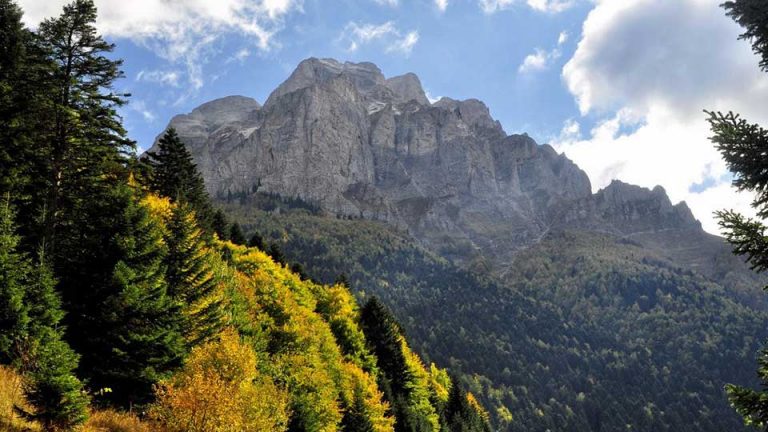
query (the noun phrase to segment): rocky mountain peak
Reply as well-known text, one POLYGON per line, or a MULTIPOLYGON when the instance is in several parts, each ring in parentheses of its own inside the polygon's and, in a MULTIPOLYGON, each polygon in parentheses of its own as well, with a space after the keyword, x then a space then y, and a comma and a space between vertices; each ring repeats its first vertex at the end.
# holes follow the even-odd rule
POLYGON ((597 192, 595 199, 598 210, 604 218, 613 222, 624 233, 667 229, 671 228, 700 227, 700 223, 696 220, 687 205, 683 202, 673 205, 663 187, 657 186, 651 190, 638 186, 625 183, 614 179, 608 186, 597 192))
POLYGON ((406 102, 413 100, 423 105, 431 105, 422 86, 420 79, 413 73, 406 73, 406 74, 390 78, 385 81, 385 85, 396 94, 401 102, 406 102))
POLYGON ((539 241, 549 230, 568 227, 629 234, 656 230, 700 227, 684 203, 673 205, 662 188, 650 190, 616 181, 593 196, 587 173, 549 145, 540 145, 527 135, 507 135, 483 102, 476 99, 458 100, 446 97, 430 105, 418 77, 411 73, 387 79, 373 63, 344 63, 331 59, 311 58, 301 62, 289 78, 272 93, 262 109, 255 100, 238 96, 220 99, 204 104, 186 115, 176 116, 171 122, 192 153, 213 197, 252 193, 255 184, 263 191, 306 200, 328 213, 386 221, 408 230, 410 234, 441 254, 458 262, 474 260, 478 252, 497 265, 509 264, 515 252, 539 241))
POLYGON ((381 71, 375 64, 367 62, 355 63, 348 62, 342 63, 333 59, 326 59, 310 58, 301 62, 287 80, 280 85, 268 98, 265 107, 273 104, 275 100, 284 95, 308 87, 324 83, 341 75, 349 78, 360 92, 365 93, 372 91, 377 86, 385 85, 385 78, 381 71))

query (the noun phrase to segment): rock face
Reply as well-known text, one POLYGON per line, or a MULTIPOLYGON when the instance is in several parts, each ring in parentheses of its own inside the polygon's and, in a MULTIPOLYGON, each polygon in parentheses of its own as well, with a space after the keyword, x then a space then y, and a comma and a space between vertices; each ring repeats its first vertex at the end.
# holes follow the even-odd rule
POLYGON ((507 135, 482 102, 474 99, 461 101, 444 98, 431 105, 417 76, 411 73, 387 79, 372 63, 341 63, 334 60, 312 58, 301 62, 291 76, 270 95, 263 107, 250 98, 233 96, 206 103, 191 113, 174 117, 169 126, 175 127, 197 161, 212 196, 258 190, 299 198, 316 204, 329 213, 387 221, 409 231, 414 237, 445 257, 466 264, 479 261, 503 272, 515 252, 538 241, 551 229, 570 228, 597 230, 632 237, 664 249, 659 233, 672 231, 713 244, 723 241, 704 233, 684 202, 673 206, 662 187, 649 190, 616 181, 594 195, 587 175, 571 161, 548 145, 539 145, 526 135, 507 135))

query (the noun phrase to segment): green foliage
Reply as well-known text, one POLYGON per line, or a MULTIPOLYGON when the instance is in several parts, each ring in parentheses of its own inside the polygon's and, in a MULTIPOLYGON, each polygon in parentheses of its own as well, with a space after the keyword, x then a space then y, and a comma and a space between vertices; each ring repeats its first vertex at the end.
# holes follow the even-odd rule
POLYGON ((701 430, 739 430, 742 424, 725 399, 721 386, 728 381, 746 385, 755 381, 750 372, 751 359, 767 334, 763 324, 768 315, 760 308, 739 300, 739 294, 680 268, 626 240, 604 235, 570 232, 551 232, 538 247, 520 255, 503 283, 459 269, 418 246, 409 236, 378 222, 317 217, 299 210, 275 215, 229 204, 226 211, 247 230, 263 233, 266 240, 279 243, 290 261, 301 262, 312 279, 331 284, 340 272, 348 273, 351 288, 360 299, 376 296, 392 309, 409 336, 409 341, 425 361, 448 366, 462 386, 484 403, 500 431, 627 429, 669 431, 695 426, 701 430))
POLYGON ((82 384, 73 374, 79 358, 62 339, 63 328, 58 326, 63 316, 59 299, 54 290, 55 281, 47 264, 41 255, 39 264, 33 265, 27 257, 17 251, 19 237, 14 234, 13 213, 7 199, 0 207, 0 356, 0 362, 14 364, 26 373, 24 391, 28 401, 34 408, 34 412, 24 414, 28 419, 41 422, 45 430, 69 429, 85 421, 88 399, 83 392, 82 384))
POLYGON ((217 290, 218 283, 213 268, 215 260, 214 252, 206 245, 202 231, 198 227, 194 213, 187 204, 179 203, 172 211, 172 215, 168 224, 168 234, 164 237, 168 248, 166 260, 166 278, 169 296, 180 304, 182 315, 181 332, 190 348, 208 340, 219 332, 222 326, 222 305, 217 290))
POLYGON ((99 187, 107 175, 115 171, 121 164, 124 152, 133 150, 133 144, 127 138, 116 109, 125 103, 123 96, 112 91, 113 82, 122 76, 120 69, 122 61, 108 58, 115 46, 104 41, 95 29, 96 9, 92 0, 76 0, 64 7, 61 16, 41 22, 37 32, 37 39, 50 64, 46 81, 52 85, 46 104, 50 123, 35 137, 36 153, 43 155, 45 162, 35 174, 47 182, 36 199, 38 207, 44 209, 42 230, 45 248, 56 251, 52 256, 56 269, 59 264, 59 257, 69 254, 70 250, 56 250, 59 237, 76 238, 77 226, 82 223, 81 206, 87 206, 95 187, 99 187))
POLYGON ((746 30, 739 38, 751 41, 754 52, 761 57, 760 66, 763 71, 768 71, 768 6, 763 0, 738 0, 734 1, 726 1, 721 6, 726 9, 728 15, 746 30))
POLYGON ((168 197, 175 201, 185 203, 191 206, 197 216, 198 223, 206 230, 211 226, 213 213, 202 177, 198 171, 190 153, 182 142, 173 128, 168 128, 158 143, 158 152, 146 152, 146 160, 151 167, 150 184, 152 190, 163 196, 168 197))
POLYGON ((449 397, 444 412, 446 430, 450 432, 490 432, 491 428, 487 421, 474 405, 472 406, 468 395, 461 385, 458 380, 454 379, 450 390, 449 397))
POLYGON ((230 227, 228 239, 233 243, 239 245, 246 245, 247 241, 245 237, 239 224, 234 222, 230 227))
POLYGON ((4 203, 0 203, 0 363, 7 364, 14 360, 18 360, 18 353, 19 345, 26 335, 30 320, 27 307, 24 303, 26 293, 25 284, 31 269, 29 263, 18 251, 19 236, 16 235, 13 220, 13 214, 7 197, 4 203))
MULTIPOLYGON (((765 155, 768 150, 768 131, 756 124, 751 124, 735 113, 706 112, 713 135, 711 139, 724 158, 730 171, 734 173, 733 186, 739 190, 755 193, 751 207, 757 209, 757 221, 730 210, 717 211, 720 226, 728 242, 732 244, 734 254, 745 257, 753 270, 760 272, 768 271, 768 242, 765 235, 766 227, 764 221, 768 216, 768 160, 765 155)), ((746 30, 739 38, 751 41, 753 51, 761 57, 760 68, 768 73, 768 5, 765 1, 745 0, 723 2, 728 15, 746 30)), ((768 373, 768 352, 764 348, 759 361, 758 374, 763 388, 760 392, 744 386, 730 384, 726 386, 727 395, 736 411, 744 418, 746 424, 764 428, 768 427, 768 373)))
POLYGON ((118 259, 114 265, 111 277, 102 288, 102 301, 90 311, 97 327, 88 334, 93 349, 83 355, 88 359, 93 384, 98 388, 109 387, 114 391, 108 397, 122 404, 149 402, 152 394, 152 386, 169 371, 181 364, 183 352, 183 343, 180 333, 180 313, 178 304, 168 295, 164 264, 167 254, 160 225, 126 188, 123 197, 126 201, 118 232, 113 240, 118 259))
POLYGON ((212 217, 212 223, 211 221, 212 230, 217 234, 220 239, 225 240, 229 239, 230 232, 228 228, 228 223, 223 211, 219 209, 220 210, 215 211, 212 217))

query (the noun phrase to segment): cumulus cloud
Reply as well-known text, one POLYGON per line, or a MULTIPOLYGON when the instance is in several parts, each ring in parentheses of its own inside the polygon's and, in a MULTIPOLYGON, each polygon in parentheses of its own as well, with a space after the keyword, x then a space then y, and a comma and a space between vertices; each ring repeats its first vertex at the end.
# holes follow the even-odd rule
POLYGON ((485 13, 494 13, 498 11, 508 9, 517 4, 524 3, 531 8, 538 11, 548 13, 558 13, 566 10, 574 6, 577 0, 479 0, 480 6, 485 13))
POLYGON ((721 208, 732 208, 751 214, 747 199, 730 188, 727 168, 708 138, 710 134, 702 109, 739 111, 751 121, 768 124, 768 76, 759 71, 756 58, 746 42, 736 40, 742 30, 725 15, 714 0, 683 0, 672 2, 665 0, 598 0, 583 26, 582 36, 575 53, 563 69, 563 79, 577 102, 583 116, 599 119, 591 130, 582 133, 580 125, 585 119, 570 119, 553 144, 588 172, 595 190, 605 186, 614 178, 648 187, 663 185, 673 201, 685 200, 709 232, 718 232, 711 213, 721 208), (703 184, 710 186, 703 188, 692 187, 703 184))
MULTIPOLYGON (((247 36, 253 40, 258 49, 266 51, 274 46, 273 36, 281 29, 283 17, 291 11, 301 9, 301 0, 164 0, 134 0, 129 2, 120 0, 94 0, 99 12, 97 24, 98 30, 109 37, 126 38, 149 48, 159 56, 171 62, 186 65, 187 79, 194 89, 203 86, 202 65, 213 53, 215 42, 224 35, 235 33, 247 36)), ((25 23, 34 26, 44 18, 59 15, 62 7, 70 0, 19 0, 25 12, 25 23)))
POLYGON ((447 8, 448 4, 448 0, 434 0, 434 3, 436 7, 437 7, 439 11, 444 12, 447 8))
POLYGON ((561 32, 558 37, 557 43, 556 47, 548 51, 539 48, 535 49, 533 53, 525 57, 518 69, 519 73, 524 74, 547 69, 553 62, 561 57, 562 53, 559 47, 567 41, 569 35, 565 32, 561 32))
POLYGON ((364 45, 376 42, 383 44, 386 52, 398 52, 408 56, 419 39, 419 35, 418 31, 411 31, 404 34, 395 26, 394 22, 390 21, 379 25, 367 23, 362 24, 353 22, 347 24, 338 39, 347 46, 347 50, 351 52, 355 51, 364 45))

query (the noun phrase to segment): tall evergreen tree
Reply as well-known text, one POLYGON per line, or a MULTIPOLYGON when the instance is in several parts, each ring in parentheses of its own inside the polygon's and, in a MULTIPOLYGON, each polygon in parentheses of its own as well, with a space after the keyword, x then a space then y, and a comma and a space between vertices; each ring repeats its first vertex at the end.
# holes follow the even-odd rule
POLYGON ((248 246, 258 248, 258 249, 263 251, 266 249, 264 241, 262 236, 257 232, 251 236, 251 238, 248 243, 248 246))
POLYGON ((168 246, 167 265, 167 278, 169 295, 181 304, 183 319, 181 330, 189 348, 207 340, 220 331, 222 320, 221 299, 216 296, 217 282, 212 268, 211 253, 207 248, 203 234, 196 221, 194 213, 188 205, 181 203, 174 208, 168 228, 166 242, 168 246))
POLYGON ((247 241, 240 226, 236 221, 231 225, 230 230, 229 239, 234 243, 240 245, 246 245, 247 241))
POLYGON ((18 251, 19 238, 16 234, 13 222, 13 217, 8 197, 0 205, 0 363, 7 364, 19 358, 18 351, 20 342, 25 338, 25 334, 29 324, 29 319, 27 308, 25 304, 25 282, 30 271, 29 264, 18 251))
MULTIPOLYGON (((752 124, 733 113, 707 112, 713 135, 711 139, 724 158, 730 171, 734 173, 733 185, 739 190, 755 193, 752 205, 757 211, 758 219, 752 219, 731 210, 718 211, 719 224, 727 239, 734 247, 734 254, 744 256, 755 272, 765 272, 768 268, 768 240, 765 221, 768 216, 768 142, 768 131, 756 124, 752 124)), ((768 3, 760 0, 736 0, 723 3, 728 15, 747 30, 739 38, 751 41, 754 52, 761 57, 760 68, 768 73, 768 3)), ((768 430, 768 350, 764 350, 759 360, 758 375, 763 385, 763 390, 759 391, 735 385, 727 385, 726 390, 732 405, 744 418, 746 423, 768 430)))
POLYGON ((174 128, 169 128, 158 142, 158 152, 147 152, 146 158, 152 169, 152 177, 150 183, 152 189, 162 195, 170 198, 175 201, 189 204, 195 212, 200 225, 206 229, 210 228, 212 221, 212 211, 202 176, 199 173, 191 155, 179 137, 174 128))
POLYGON ((490 432, 490 426, 477 409, 470 404, 467 393, 462 387, 458 379, 454 377, 452 383, 445 409, 444 415, 448 432, 490 432))
POLYGON ((341 430, 345 432, 376 432, 374 426, 366 412, 362 392, 359 388, 356 388, 354 393, 353 400, 350 406, 345 407, 344 414, 341 423, 341 430))
POLYGON ((221 209, 217 209, 214 213, 212 217, 211 227, 214 233, 216 233, 221 240, 228 240, 230 232, 228 228, 228 223, 226 217, 221 209))
POLYGON ((114 265, 110 278, 103 283, 101 301, 90 310, 95 328, 88 334, 87 349, 82 351, 86 362, 84 369, 92 375, 92 384, 97 388, 109 387, 114 391, 108 395, 115 402, 122 405, 148 402, 152 396, 152 386, 168 372, 181 364, 185 350, 180 331, 182 320, 178 304, 168 294, 165 262, 167 254, 160 226, 130 192, 126 192, 127 204, 124 209, 120 229, 113 240, 119 258, 114 265))
POLYGON ((63 313, 58 296, 54 290, 55 280, 42 255, 38 264, 34 265, 22 254, 17 251, 18 239, 14 232, 13 217, 8 198, 0 206, 0 362, 14 364, 26 375, 24 390, 26 398, 35 409, 32 413, 21 412, 26 417, 40 422, 46 431, 69 429, 82 423, 86 418, 88 399, 83 390, 82 384, 73 374, 79 358, 62 339, 63 327, 59 326, 63 313))
MULTIPOLYGON (((133 150, 133 144, 127 138, 116 109, 125 103, 124 96, 111 90, 115 80, 123 76, 120 68, 122 61, 108 58, 115 46, 104 41, 95 29, 96 9, 92 0, 76 0, 64 7, 60 17, 44 20, 37 31, 39 46, 51 61, 46 79, 53 87, 47 100, 49 125, 36 139, 37 151, 43 156, 44 162, 36 174, 48 182, 41 191, 44 196, 37 200, 45 213, 43 219, 44 246, 57 251, 56 244, 59 238, 76 239, 78 226, 82 223, 81 207, 89 205, 95 187, 101 187, 115 169, 123 165, 125 152, 133 150)), ((58 257, 72 254, 66 249, 57 252, 55 266, 59 268, 58 257)))

